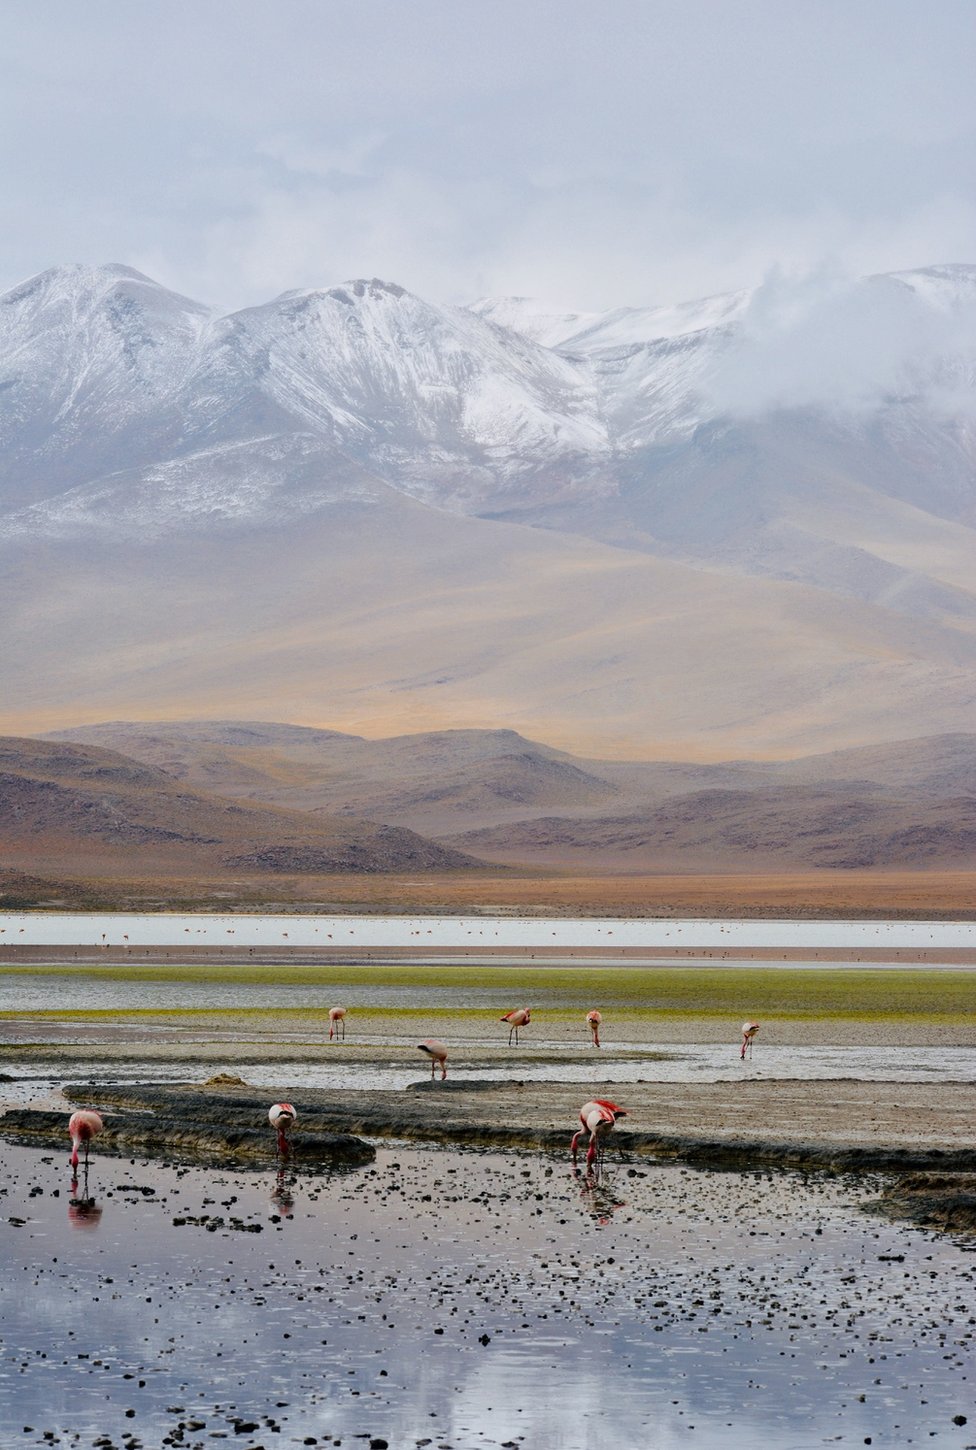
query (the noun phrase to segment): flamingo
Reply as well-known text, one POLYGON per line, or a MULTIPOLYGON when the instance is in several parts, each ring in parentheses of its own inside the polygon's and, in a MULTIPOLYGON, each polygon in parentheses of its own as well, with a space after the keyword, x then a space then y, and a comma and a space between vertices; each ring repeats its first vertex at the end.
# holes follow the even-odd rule
POLYGON ((345 1025, 344 1020, 348 1010, 344 1007, 336 1006, 329 1009, 330 1030, 329 1035, 330 1042, 335 1034, 337 1041, 340 1034, 339 1030, 341 1026, 341 1034, 343 1041, 345 1037, 345 1025))
POLYGON ((417 1045, 419 1050, 429 1056, 431 1061, 431 1076, 433 1081, 436 1067, 439 1063, 441 1070, 441 1081, 446 1080, 447 1070, 446 1064, 448 1051, 446 1044, 438 1040, 428 1040, 417 1045))
POLYGON ((289 1147, 287 1134, 297 1118, 297 1112, 291 1103, 280 1102, 273 1105, 269 1110, 268 1116, 271 1124, 277 1131, 277 1151, 284 1155, 288 1155, 289 1147))
POLYGON ((746 1021, 742 1026, 742 1041, 740 1055, 740 1059, 745 1059, 748 1047, 749 1056, 751 1057, 754 1038, 761 1025, 757 1022, 746 1021))
POLYGON ((72 1142, 71 1167, 77 1168, 79 1160, 79 1148, 83 1143, 85 1164, 87 1165, 90 1141, 103 1130, 103 1120, 95 1110, 81 1109, 72 1114, 68 1123, 68 1129, 72 1142))
POLYGON ((518 1031, 519 1027, 527 1025, 531 1019, 529 1007, 511 1011, 500 1018, 501 1022, 506 1022, 510 1024, 509 1046, 512 1045, 513 1033, 515 1045, 519 1045, 518 1031))
POLYGON ((590 1028, 593 1039, 593 1045, 598 1048, 601 1046, 599 1038, 599 1027, 602 1021, 602 1014, 597 1010, 592 1010, 586 1014, 586 1021, 590 1028))
POLYGON ((607 1100, 593 1100, 584 1104, 579 1114, 581 1126, 571 1141, 571 1151, 575 1168, 577 1160, 577 1144, 584 1132, 589 1132, 589 1144, 586 1158, 587 1168, 591 1166, 596 1155, 598 1146, 602 1147, 607 1134, 612 1130, 618 1118, 627 1115, 627 1111, 607 1100))

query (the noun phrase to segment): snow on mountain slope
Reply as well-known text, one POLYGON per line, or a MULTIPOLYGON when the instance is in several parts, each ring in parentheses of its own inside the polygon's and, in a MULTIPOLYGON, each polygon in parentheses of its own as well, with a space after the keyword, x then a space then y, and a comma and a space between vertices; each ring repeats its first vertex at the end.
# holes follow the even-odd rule
POLYGON ((527 338, 547 348, 558 348, 577 333, 603 317, 601 313, 548 312, 531 299, 520 297, 487 297, 470 304, 468 310, 498 326, 527 338))
POLYGON ((230 528, 272 528, 298 517, 330 509, 377 506, 396 492, 351 459, 328 448, 312 434, 292 433, 219 444, 144 467, 118 471, 0 518, 0 539, 24 540, 41 535, 48 539, 75 540, 104 536, 120 540, 157 539, 195 528, 205 529, 211 537, 230 528))
POLYGON ((969 322, 976 268, 938 267, 852 284, 816 278, 806 289, 772 279, 756 292, 672 307, 546 317, 530 338, 524 301, 465 309, 433 305, 393 285, 372 280, 294 294, 221 318, 122 267, 47 272, 0 298, 0 596, 8 729, 120 714, 268 715, 384 732, 499 724, 600 753, 785 753, 971 725, 976 644, 976 481, 969 322))
POLYGON ((438 306, 376 279, 283 296, 222 318, 123 267, 66 267, 43 274, 0 298, 0 511, 10 536, 116 531, 130 536, 253 525, 398 492, 440 509, 574 531, 621 547, 806 582, 922 615, 968 620, 972 606, 959 569, 976 522, 973 304, 976 268, 947 265, 854 282, 827 276, 798 282, 772 276, 757 290, 658 308, 621 308, 602 315, 541 313, 524 299, 490 299, 468 309, 438 306), (913 511, 966 530, 926 527, 927 548, 917 553, 913 511))
POLYGON ((179 388, 211 314, 208 308, 172 293, 127 266, 66 266, 42 273, 0 297, 0 490, 7 505, 43 497, 119 463, 132 463, 134 454, 149 458, 159 446, 161 413, 179 388))
POLYGON ((322 434, 329 442, 410 494, 440 506, 467 507, 504 489, 510 480, 557 466, 565 476, 578 454, 596 460, 609 449, 592 382, 572 363, 514 334, 507 334, 463 309, 436 306, 375 278, 323 291, 287 293, 270 303, 234 314, 215 325, 183 394, 188 431, 212 430, 238 413, 241 396, 259 399, 302 427, 322 434))

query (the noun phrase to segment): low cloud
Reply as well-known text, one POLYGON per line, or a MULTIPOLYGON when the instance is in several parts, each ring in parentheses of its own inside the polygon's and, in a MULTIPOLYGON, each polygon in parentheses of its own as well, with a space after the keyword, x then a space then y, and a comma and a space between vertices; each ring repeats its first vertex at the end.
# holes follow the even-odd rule
POLYGON ((752 416, 775 409, 819 407, 842 412, 874 410, 892 396, 924 395, 930 404, 955 412, 965 397, 972 412, 972 389, 976 360, 976 278, 971 271, 947 269, 900 280, 896 275, 854 279, 832 268, 793 278, 774 268, 754 292, 740 317, 735 338, 715 364, 704 389, 711 403, 725 414, 752 416))

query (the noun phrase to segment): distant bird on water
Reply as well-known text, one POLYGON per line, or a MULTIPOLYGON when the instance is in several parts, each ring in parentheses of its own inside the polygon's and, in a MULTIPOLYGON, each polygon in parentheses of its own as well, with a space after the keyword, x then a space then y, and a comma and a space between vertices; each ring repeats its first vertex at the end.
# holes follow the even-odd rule
POLYGON ((742 1041, 740 1055, 741 1060, 746 1058, 748 1048, 748 1053, 751 1058, 752 1054, 753 1041, 761 1025, 757 1022, 750 1022, 748 1021, 742 1024, 742 1041))
POLYGON ((269 1121, 277 1133, 277 1151, 285 1156, 289 1151, 288 1133, 297 1119, 296 1109, 289 1103, 282 1102, 272 1105, 268 1114, 269 1121))
POLYGON ((87 1165, 90 1141, 103 1130, 103 1120, 95 1110, 84 1109, 74 1112, 69 1119, 68 1128, 72 1143, 71 1166, 77 1168, 79 1160, 79 1147, 84 1144, 84 1158, 87 1165))
POLYGON ((431 1076, 433 1081, 436 1067, 439 1063, 441 1070, 441 1081, 445 1080, 447 1075, 447 1069, 446 1065, 448 1052, 447 1046, 439 1040, 428 1040, 417 1045, 419 1050, 429 1056, 431 1063, 431 1076))
POLYGON ((606 1138, 614 1126, 618 1118, 627 1115, 626 1110, 607 1100, 591 1100, 582 1107, 579 1114, 581 1126, 571 1141, 571 1150, 574 1167, 577 1161, 577 1147, 579 1140, 585 1133, 589 1133, 589 1144, 586 1157, 587 1168, 591 1167, 599 1147, 601 1151, 606 1138))
POLYGON ((329 1009, 330 1030, 329 1033, 329 1040, 332 1040, 334 1035, 338 1039, 340 1035, 340 1027, 343 1041, 345 1037, 345 1018, 348 1011, 345 1007, 336 1006, 329 1009))
POLYGON ((586 1014, 586 1021, 590 1028, 593 1039, 593 1045, 598 1048, 601 1046, 599 1038, 599 1028, 602 1021, 602 1014, 597 1010, 592 1010, 586 1014))
POLYGON ((527 1025, 531 1021, 530 1009, 524 1008, 511 1011, 500 1018, 501 1022, 506 1022, 510 1025, 509 1042, 510 1047, 514 1036, 515 1046, 519 1043, 518 1028, 527 1025))

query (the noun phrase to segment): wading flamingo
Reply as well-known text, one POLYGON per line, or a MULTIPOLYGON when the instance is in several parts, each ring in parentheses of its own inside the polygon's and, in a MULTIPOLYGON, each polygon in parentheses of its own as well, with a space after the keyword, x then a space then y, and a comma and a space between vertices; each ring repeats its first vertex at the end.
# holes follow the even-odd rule
POLYGON ((511 1011, 500 1018, 501 1022, 506 1022, 510 1025, 509 1046, 512 1046, 513 1034, 515 1045, 519 1043, 518 1031, 519 1027, 527 1025, 531 1021, 530 1009, 524 1008, 511 1011))
POLYGON ((330 1042, 334 1035, 338 1039, 340 1035, 340 1027, 343 1041, 345 1037, 345 1024, 344 1020, 348 1010, 344 1007, 335 1006, 329 1009, 330 1030, 329 1035, 330 1042))
POLYGON ((439 1040, 428 1040, 418 1045, 418 1050, 428 1055, 431 1061, 431 1076, 433 1081, 436 1067, 439 1063, 441 1070, 441 1081, 445 1080, 447 1075, 447 1069, 446 1065, 448 1052, 447 1046, 439 1040))
POLYGON ((599 1038, 599 1028, 602 1021, 602 1014, 597 1010, 592 1010, 586 1014, 586 1021, 590 1028, 593 1039, 593 1045, 598 1048, 601 1046, 599 1038))
POLYGON ((288 1133, 297 1119, 297 1112, 291 1103, 275 1103, 269 1110, 268 1117, 272 1126, 277 1132, 277 1149, 279 1153, 287 1155, 289 1151, 288 1133))
POLYGON ((601 1151, 607 1135, 613 1128, 618 1118, 627 1115, 627 1111, 607 1100, 593 1100, 584 1104, 580 1111, 580 1120, 581 1126, 571 1141, 571 1150, 574 1167, 577 1161, 577 1147, 579 1140, 584 1133, 589 1133, 589 1144, 586 1158, 587 1168, 591 1167, 599 1147, 601 1151))
POLYGON ((746 1058, 748 1048, 748 1055, 752 1057, 753 1040, 760 1027, 759 1022, 750 1022, 748 1021, 742 1024, 742 1041, 740 1055, 741 1060, 746 1058))
POLYGON ((90 1141, 103 1130, 103 1122, 101 1116, 94 1110, 83 1109, 72 1114, 67 1125, 72 1142, 71 1167, 77 1168, 79 1160, 79 1147, 84 1144, 84 1159, 87 1166, 90 1141))

